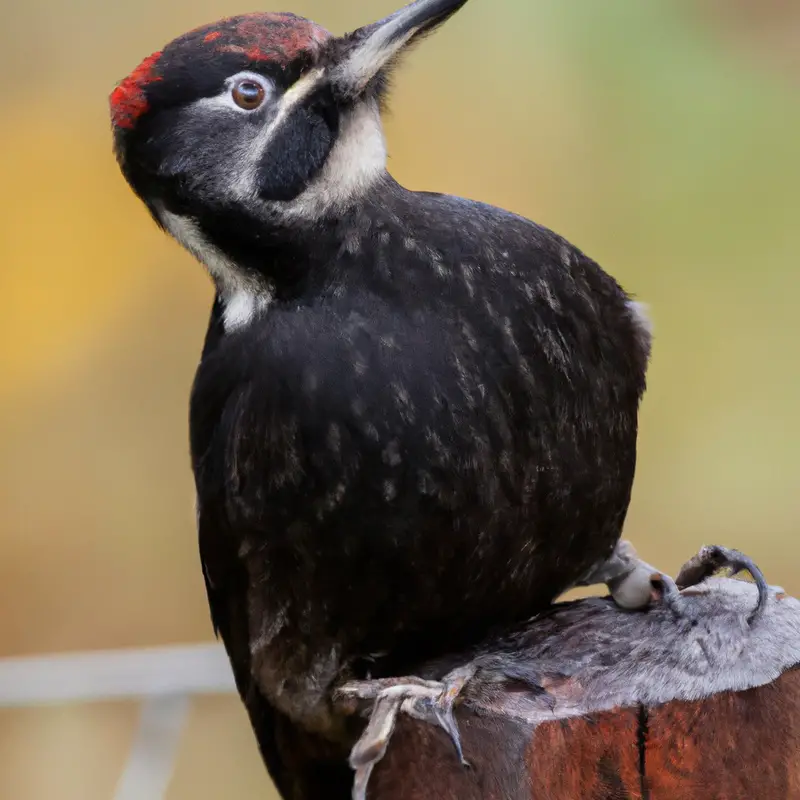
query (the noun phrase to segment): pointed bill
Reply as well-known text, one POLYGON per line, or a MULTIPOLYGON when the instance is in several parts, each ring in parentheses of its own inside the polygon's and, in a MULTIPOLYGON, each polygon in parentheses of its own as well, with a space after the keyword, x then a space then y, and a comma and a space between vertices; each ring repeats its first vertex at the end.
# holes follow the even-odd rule
POLYGON ((434 30, 463 6, 468 0, 418 0, 379 21, 358 29, 345 39, 347 46, 344 55, 331 76, 334 87, 344 96, 357 97, 380 72, 411 43, 434 30))

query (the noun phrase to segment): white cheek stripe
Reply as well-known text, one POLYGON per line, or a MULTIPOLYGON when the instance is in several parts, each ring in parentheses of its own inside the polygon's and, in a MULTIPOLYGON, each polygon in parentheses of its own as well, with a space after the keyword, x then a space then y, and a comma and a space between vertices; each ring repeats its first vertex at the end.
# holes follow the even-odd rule
POLYGON ((272 205, 285 219, 311 223, 329 213, 338 211, 368 192, 372 186, 386 174, 387 150, 377 103, 373 102, 359 104, 341 120, 338 137, 322 169, 306 190, 295 199, 287 203, 272 205))
POLYGON ((251 204, 258 201, 258 168, 278 129, 286 120, 290 113, 315 87, 324 73, 323 68, 316 68, 305 75, 286 91, 279 101, 278 109, 273 119, 252 140, 243 150, 239 159, 242 167, 230 176, 228 189, 234 199, 251 204))
POLYGON ((419 30, 419 26, 410 29, 400 36, 395 35, 397 30, 405 25, 405 17, 399 13, 397 19, 381 26, 370 38, 355 50, 337 69, 334 74, 334 79, 355 94, 360 93, 393 56, 397 54, 419 30), (393 36, 397 36, 394 41, 390 41, 393 36))
POLYGON ((214 280, 224 306, 223 323, 226 332, 238 329, 250 323, 257 314, 267 309, 272 302, 273 294, 271 288, 246 277, 241 269, 205 239, 194 221, 190 218, 175 214, 162 207, 158 211, 160 219, 170 234, 189 252, 206 267, 214 280))
MULTIPOLYGON (((386 148, 377 103, 360 104, 342 119, 338 138, 320 174, 296 199, 287 203, 269 203, 270 210, 284 219, 305 223, 318 219, 328 212, 335 211, 369 190, 371 186, 386 173, 386 148)), ((271 305, 274 296, 273 287, 265 281, 249 275, 205 238, 194 219, 171 212, 162 206, 156 210, 164 227, 182 246, 207 268, 215 283, 223 305, 223 323, 226 333, 244 327, 271 305)), ((241 161, 247 164, 244 170, 229 176, 228 191, 232 197, 254 210, 257 167, 276 131, 294 108, 308 96, 324 73, 323 69, 314 69, 287 91, 274 118, 250 145, 241 161)))
POLYGON ((256 162, 260 160, 276 131, 284 122, 292 109, 300 103, 315 87, 324 73, 323 68, 316 68, 305 75, 288 89, 281 99, 277 114, 253 143, 253 148, 256 162))
MULTIPOLYGON (((219 191, 224 191, 230 199, 246 204, 258 214, 259 207, 268 209, 271 216, 306 223, 340 210, 353 200, 365 194, 386 172, 387 150, 377 103, 373 101, 360 102, 342 117, 337 138, 320 172, 296 199, 286 202, 266 202, 260 199, 258 189, 258 171, 265 154, 272 145, 277 132, 291 114, 324 78, 325 70, 317 67, 304 75, 276 101, 277 109, 271 119, 246 142, 232 143, 236 150, 231 153, 231 167, 220 179, 219 191)), ((209 112, 254 114, 235 107, 227 89, 222 95, 197 101, 194 106, 209 112)), ((172 233, 216 274, 210 259, 196 252, 188 244, 197 238, 186 234, 186 223, 180 222, 182 236, 172 233)), ((242 72, 233 77, 246 77, 249 73, 242 72)))

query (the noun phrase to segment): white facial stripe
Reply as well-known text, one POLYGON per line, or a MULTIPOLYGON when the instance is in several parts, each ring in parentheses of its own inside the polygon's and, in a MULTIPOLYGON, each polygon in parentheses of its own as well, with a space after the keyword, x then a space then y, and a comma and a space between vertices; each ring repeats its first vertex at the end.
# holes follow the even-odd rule
POLYGON ((323 68, 318 67, 310 71, 304 75, 290 87, 284 95, 282 105, 288 109, 295 105, 307 96, 310 92, 317 84, 325 71, 323 68))
MULTIPOLYGON (((284 122, 292 109, 297 105, 313 90, 324 71, 320 68, 309 72, 294 84, 273 106, 277 106, 270 121, 266 125, 245 147, 241 148, 235 161, 236 167, 227 174, 227 188, 233 198, 250 203, 256 200, 258 194, 257 179, 258 167, 276 131, 284 122)), ((213 97, 201 99, 192 104, 192 110, 233 112, 244 115, 252 115, 264 108, 264 103, 259 109, 251 110, 242 109, 231 98, 231 89, 235 82, 245 79, 256 81, 264 87, 266 95, 265 103, 269 104, 276 94, 275 86, 265 77, 249 71, 243 71, 228 78, 223 92, 213 97)))
POLYGON ((387 150, 377 103, 358 103, 354 110, 342 118, 338 137, 320 173, 296 199, 280 206, 280 212, 288 218, 315 220, 326 213, 339 209, 355 198, 366 193, 372 185, 386 173, 387 150))
POLYGON ((300 103, 314 89, 324 72, 320 67, 306 74, 292 86, 287 91, 280 100, 277 114, 254 142, 253 149, 258 152, 256 160, 260 160, 261 156, 266 150, 277 129, 283 124, 292 109, 300 103))
POLYGON ((319 68, 309 72, 294 84, 278 101, 278 108, 272 119, 241 153, 238 159, 240 168, 229 176, 229 190, 234 198, 252 204, 258 197, 257 175, 259 166, 277 130, 285 121, 291 110, 301 102, 313 89, 317 84, 324 71, 319 68))
POLYGON ((268 308, 274 296, 269 286, 259 284, 250 278, 222 253, 205 239, 194 221, 190 218, 178 215, 162 208, 157 211, 164 226, 177 241, 206 267, 214 280, 223 303, 223 322, 226 332, 245 326, 260 312, 268 308))
MULTIPOLYGON (((353 199, 363 194, 385 173, 387 153, 378 106, 373 102, 361 102, 341 119, 339 133, 329 156, 320 172, 303 193, 290 202, 267 202, 270 214, 298 221, 316 220, 330 212, 336 212, 353 199)), ((246 204, 255 212, 262 202, 258 195, 258 170, 280 127, 319 84, 325 73, 324 68, 316 68, 305 75, 276 100, 276 88, 263 76, 245 70, 227 79, 225 91, 217 96, 196 101, 192 106, 201 113, 216 112, 250 115, 258 112, 241 109, 231 98, 230 89, 236 81, 244 79, 257 81, 265 87, 268 103, 272 102, 272 109, 262 129, 253 128, 251 138, 237 141, 229 155, 230 168, 221 177, 222 187, 230 198, 246 204)), ((196 231, 186 230, 186 222, 179 222, 180 232, 172 234, 207 265, 212 274, 223 274, 224 270, 216 271, 212 264, 225 258, 220 254, 209 256, 207 243, 198 247, 196 231)))
POLYGON ((205 266, 218 284, 223 288, 233 291, 242 285, 242 279, 240 271, 236 269, 235 265, 205 239, 199 230, 195 222, 191 218, 175 214, 161 207, 158 211, 161 220, 167 230, 180 244, 205 266))
POLYGON ((340 82, 355 94, 363 90, 377 73, 395 54, 401 50, 418 31, 419 27, 411 28, 399 37, 396 32, 405 25, 406 15, 400 10, 395 18, 382 25, 364 42, 359 45, 353 52, 336 70, 333 77, 335 81, 340 82), (391 42, 393 36, 398 36, 391 42))

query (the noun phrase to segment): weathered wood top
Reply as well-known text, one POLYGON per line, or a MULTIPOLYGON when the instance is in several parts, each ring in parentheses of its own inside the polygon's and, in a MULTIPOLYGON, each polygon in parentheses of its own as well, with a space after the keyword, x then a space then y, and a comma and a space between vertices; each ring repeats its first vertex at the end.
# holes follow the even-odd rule
MULTIPOLYGON (((462 767, 446 734, 432 725, 401 717, 384 758, 376 767, 367 790, 370 800, 476 799, 529 800, 800 800, 800 668, 800 602, 773 587, 765 613, 750 626, 748 618, 756 602, 756 587, 745 581, 716 578, 682 592, 680 612, 660 604, 645 612, 624 612, 607 599, 593 598, 563 605, 467 658, 473 658, 479 672, 465 688, 457 716, 469 769, 462 767)), ((463 656, 431 665, 431 674, 464 662, 463 656)))

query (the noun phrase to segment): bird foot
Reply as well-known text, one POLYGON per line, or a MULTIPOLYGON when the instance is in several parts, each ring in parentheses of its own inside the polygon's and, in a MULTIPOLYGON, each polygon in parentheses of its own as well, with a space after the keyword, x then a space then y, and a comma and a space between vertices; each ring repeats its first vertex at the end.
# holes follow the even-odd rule
POLYGON ((473 667, 461 667, 450 672, 439 682, 412 677, 392 678, 347 682, 336 691, 337 700, 349 702, 357 707, 366 706, 369 716, 367 727, 351 752, 349 762, 355 773, 352 800, 365 800, 367 785, 373 768, 385 755, 399 713, 405 713, 417 719, 437 725, 445 731, 453 742, 460 761, 466 766, 453 708, 463 688, 473 676, 475 671, 473 667))
POLYGON ((730 578, 743 571, 749 572, 758 590, 758 602, 748 618, 749 625, 754 624, 765 611, 770 592, 769 586, 761 570, 750 558, 738 550, 726 548, 718 545, 703 546, 699 552, 683 565, 672 587, 666 588, 666 593, 676 600, 681 597, 679 591, 699 584, 720 570, 728 569, 730 578))
POLYGON ((739 551, 719 546, 705 546, 682 567, 676 580, 640 559, 629 541, 620 540, 608 560, 594 567, 577 586, 586 586, 598 583, 606 583, 613 598, 620 607, 627 609, 642 609, 654 602, 666 603, 677 613, 681 612, 682 602, 681 590, 697 585, 720 570, 728 568, 731 577, 741 571, 749 571, 758 589, 758 603, 748 619, 751 625, 760 617, 766 606, 769 595, 769 587, 763 573, 751 559, 739 551))
POLYGON ((613 599, 621 607, 627 609, 639 609, 647 607, 657 596, 654 592, 653 581, 661 579, 662 573, 654 567, 639 558, 632 544, 625 540, 619 540, 610 558, 594 567, 576 586, 588 586, 601 583, 606 584, 613 599))

